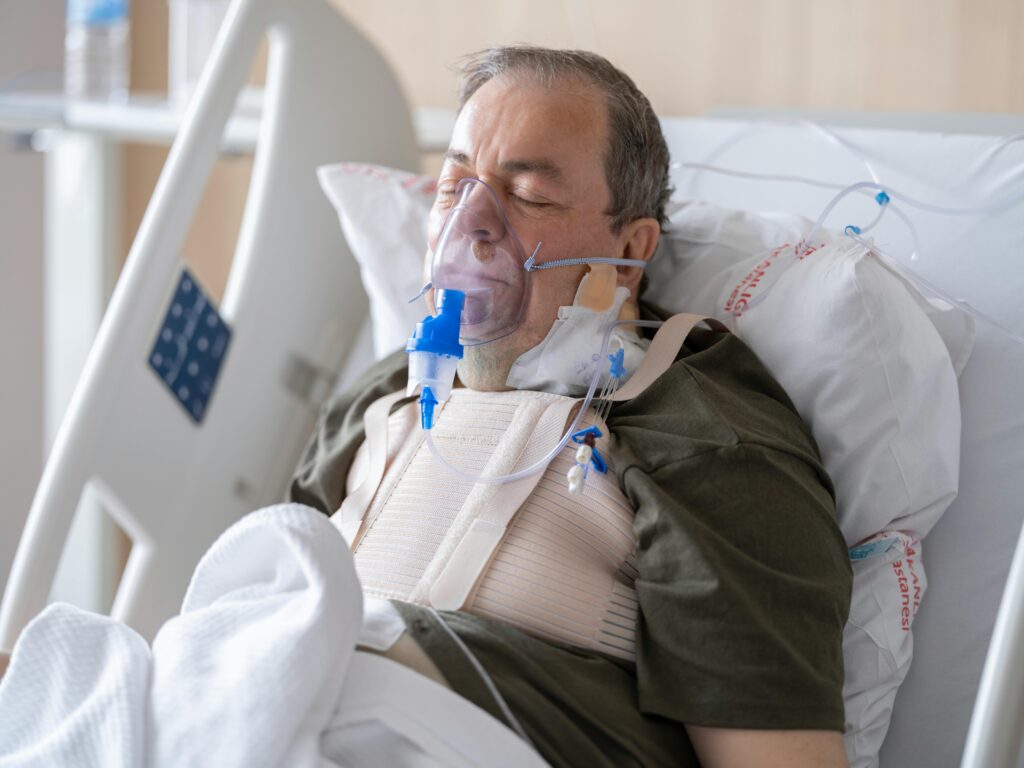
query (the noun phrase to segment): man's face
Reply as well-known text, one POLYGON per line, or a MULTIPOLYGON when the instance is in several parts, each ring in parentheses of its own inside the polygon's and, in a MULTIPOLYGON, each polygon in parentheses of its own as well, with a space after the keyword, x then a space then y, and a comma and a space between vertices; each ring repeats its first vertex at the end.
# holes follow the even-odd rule
MULTIPOLYGON (((429 218, 429 249, 434 250, 449 210, 457 203, 456 185, 462 178, 479 177, 494 189, 507 217, 529 255, 541 241, 538 262, 577 257, 622 256, 622 243, 612 231, 608 210, 612 199, 604 176, 604 160, 607 144, 607 115, 603 96, 595 89, 570 80, 545 89, 524 78, 501 77, 490 80, 476 92, 461 110, 439 179, 437 196, 429 218)), ((571 305, 586 266, 547 269, 532 273, 529 295, 518 330, 498 340, 468 348, 459 368, 460 379, 469 387, 486 390, 503 389, 512 362, 547 336, 560 306, 571 305)), ((426 267, 429 274, 430 252, 426 267)))

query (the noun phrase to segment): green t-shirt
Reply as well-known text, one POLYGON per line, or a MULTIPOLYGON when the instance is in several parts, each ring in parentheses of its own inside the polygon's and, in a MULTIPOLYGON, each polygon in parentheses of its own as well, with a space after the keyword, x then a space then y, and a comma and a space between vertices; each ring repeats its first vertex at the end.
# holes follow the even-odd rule
MULTIPOLYGON (((695 329, 677 361, 636 399, 614 405, 606 421, 613 438, 606 458, 635 509, 637 592, 639 604, 635 666, 599 653, 542 641, 505 624, 458 611, 439 614, 479 661, 538 750, 551 765, 698 765, 682 724, 755 729, 844 729, 842 633, 847 618, 852 577, 846 547, 835 521, 833 490, 810 434, 783 390, 749 349, 735 336, 695 329)), ((292 484, 292 499, 331 513, 341 505, 348 468, 363 438, 362 415, 371 402, 406 385, 406 354, 399 353, 379 363, 348 391, 327 403, 292 484)), ((502 718, 480 677, 426 607, 400 604, 407 626, 457 691, 502 718)))

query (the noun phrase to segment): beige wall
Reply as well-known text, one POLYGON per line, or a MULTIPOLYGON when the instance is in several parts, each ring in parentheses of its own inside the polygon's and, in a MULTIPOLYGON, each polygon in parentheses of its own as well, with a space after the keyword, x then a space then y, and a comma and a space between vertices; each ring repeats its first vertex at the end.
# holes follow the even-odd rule
MULTIPOLYGON (((661 114, 698 114, 719 105, 743 105, 895 111, 970 112, 1024 112, 1024 0, 582 0, 505 0, 330 0, 387 55, 414 106, 454 106, 454 77, 449 67, 461 54, 493 44, 519 42, 594 49, 631 74, 661 114)), ((221 161, 213 175, 185 248, 186 259, 215 294, 220 295, 236 236, 251 164, 247 159, 221 161)), ((166 84, 166 0, 133 1, 133 88, 162 89, 166 84)), ((157 149, 131 148, 125 166, 127 191, 126 242, 131 241, 166 153, 157 149)))
POLYGON ((452 75, 443 68, 465 52, 495 44, 518 42, 594 49, 631 74, 661 114, 697 114, 717 105, 756 105, 880 110, 1024 112, 1024 2, 1020 0, 630 0, 519 0, 515 2, 472 2, 468 0, 331 0, 389 56, 417 107, 453 105, 452 75))
MULTIPOLYGON (((252 158, 244 156, 218 159, 208 183, 183 249, 183 258, 218 301, 222 295, 239 228, 252 166, 252 158)), ((132 0, 131 88, 135 91, 165 91, 167 86, 167 57, 168 21, 167 0, 132 0)), ((123 165, 125 206, 124 217, 126 251, 132 242, 167 155, 167 148, 147 146, 127 146, 123 165)))

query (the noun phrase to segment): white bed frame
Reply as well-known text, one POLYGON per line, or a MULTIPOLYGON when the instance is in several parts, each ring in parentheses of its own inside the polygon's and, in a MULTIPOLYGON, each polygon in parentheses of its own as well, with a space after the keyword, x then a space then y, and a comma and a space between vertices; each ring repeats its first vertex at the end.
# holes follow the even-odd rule
MULTIPOLYGON (((193 567, 216 536, 246 512, 280 500, 315 417, 366 321, 367 298, 332 211, 316 185, 315 167, 336 160, 358 160, 414 170, 418 159, 408 107, 392 74, 377 51, 322 0, 234 0, 207 69, 168 158, 39 485, 0 609, 0 647, 11 647, 26 623, 44 607, 77 503, 86 489, 94 490, 133 543, 111 614, 151 637, 166 618, 176 613, 193 567), (271 39, 266 98, 250 193, 221 315, 234 331, 209 409, 200 425, 189 418, 146 363, 181 272, 180 249, 253 54, 264 33, 271 39)), ((918 670, 924 662, 949 663, 940 651, 951 621, 924 605, 915 625, 918 657, 901 694, 882 764, 951 765, 958 761, 973 768, 1018 765, 1024 704, 1024 540, 1017 547, 998 620, 994 596, 962 675, 964 690, 950 692, 949 716, 941 715, 943 706, 918 670), (933 728, 950 734, 939 751, 919 726, 944 716, 933 728), (966 723, 982 676, 969 737, 966 723), (979 669, 995 622, 984 676, 979 669)), ((665 120, 666 135, 677 159, 706 160, 732 136, 727 165, 753 171, 804 164, 845 183, 864 178, 863 165, 823 142, 816 146, 798 126, 779 127, 774 137, 751 132, 749 121, 665 120)), ((932 594, 948 588, 970 561, 956 547, 973 510, 956 511, 967 492, 1006 478, 964 476, 960 499, 924 544, 932 594)), ((815 217, 823 205, 820 191, 742 186, 704 176, 699 195, 738 208, 789 210, 815 217)), ((897 176, 922 135, 862 128, 843 133, 897 176)), ((913 266, 938 284, 962 278, 998 311, 1002 286, 960 275, 941 260, 913 266)), ((1009 572, 1012 546, 1021 529, 1021 509, 1013 509, 989 532, 986 540, 1009 572)), ((977 355, 998 355, 998 333, 979 326, 977 355)), ((927 198, 935 186, 920 179, 893 179, 893 186, 927 198)), ((962 155, 983 137, 948 137, 962 155)), ((1019 145, 998 158, 1003 163, 1024 161, 1019 145)), ((971 378, 971 361, 961 381, 965 391, 985 384, 971 378)), ((974 449, 967 424, 971 416, 965 402, 965 456, 974 449)), ((1024 282, 1022 265, 1010 263, 1016 288, 1024 282)), ((929 243, 957 235, 929 230, 929 243)), ((1021 477, 1024 466, 998 468, 1021 477)), ((679 187, 691 183, 679 170, 679 187)))

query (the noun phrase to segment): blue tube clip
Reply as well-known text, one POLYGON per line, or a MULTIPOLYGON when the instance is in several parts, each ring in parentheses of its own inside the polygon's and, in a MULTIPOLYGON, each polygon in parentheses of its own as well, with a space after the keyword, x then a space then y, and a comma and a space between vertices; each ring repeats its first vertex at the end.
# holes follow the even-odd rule
POLYGON ((616 353, 607 356, 611 363, 610 370, 610 374, 613 378, 618 379, 622 378, 626 373, 624 366, 624 349, 620 348, 616 353))

